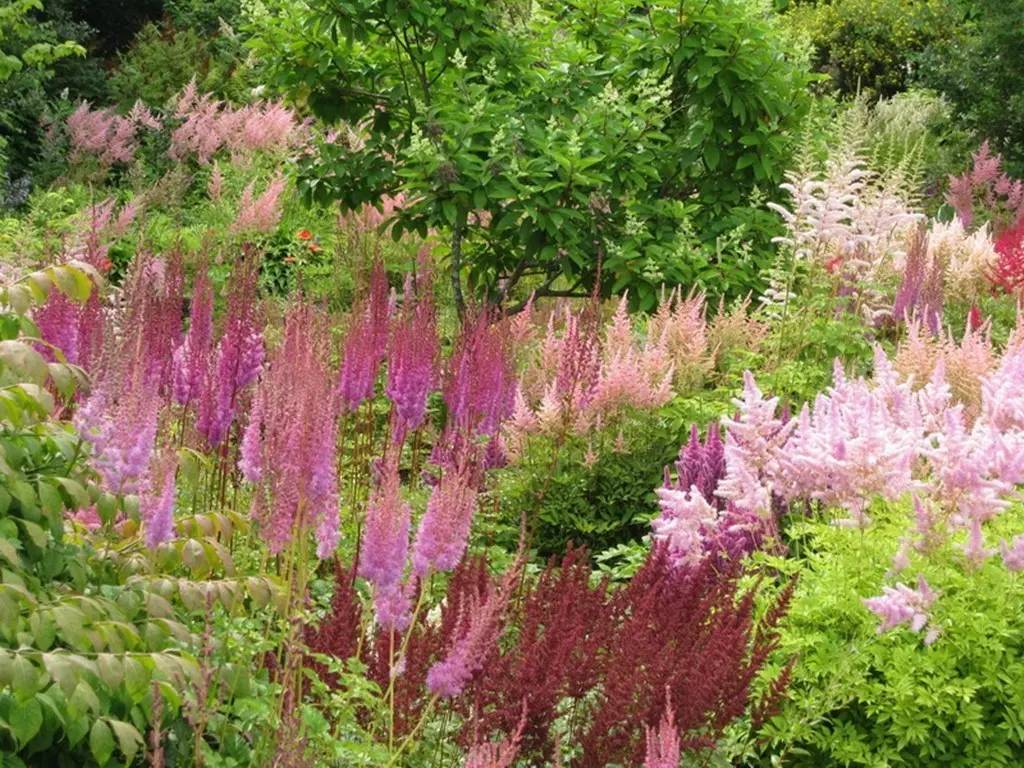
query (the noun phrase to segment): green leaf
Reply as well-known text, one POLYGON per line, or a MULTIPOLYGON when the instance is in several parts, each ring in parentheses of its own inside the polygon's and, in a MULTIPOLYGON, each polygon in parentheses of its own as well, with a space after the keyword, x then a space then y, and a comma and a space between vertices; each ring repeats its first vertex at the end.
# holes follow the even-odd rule
POLYGON ((110 726, 117 738, 118 745, 125 758, 126 762, 130 764, 143 745, 143 740, 142 736, 136 728, 128 723, 121 721, 112 719, 108 721, 110 726))
POLYGON ((43 716, 39 702, 34 698, 30 698, 25 701, 12 705, 8 718, 11 731, 18 743, 23 746, 33 738, 39 731, 43 723, 43 716))
POLYGON ((101 766, 106 764, 111 758, 113 754, 115 746, 114 738, 110 728, 105 721, 97 719, 94 723, 90 731, 89 738, 89 743, 90 751, 93 757, 101 766))

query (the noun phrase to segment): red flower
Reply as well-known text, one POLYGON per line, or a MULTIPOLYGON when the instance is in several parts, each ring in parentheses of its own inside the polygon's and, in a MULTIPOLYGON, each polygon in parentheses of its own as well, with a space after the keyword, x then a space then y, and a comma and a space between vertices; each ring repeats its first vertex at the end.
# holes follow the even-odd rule
POLYGON ((112 267, 112 263, 110 259, 104 257, 99 261, 98 266, 100 271, 105 273, 109 271, 112 267))
POLYGON ((314 242, 310 242, 307 247, 311 253, 318 253, 323 249, 319 245, 314 242))
POLYGON ((312 240, 313 234, 307 229, 301 229, 296 232, 296 237, 300 240, 307 241, 312 240))

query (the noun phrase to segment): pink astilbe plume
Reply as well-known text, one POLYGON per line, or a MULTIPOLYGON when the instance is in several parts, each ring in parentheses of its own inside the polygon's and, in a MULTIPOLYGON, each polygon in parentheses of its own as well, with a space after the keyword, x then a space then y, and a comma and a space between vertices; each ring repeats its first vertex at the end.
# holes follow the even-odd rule
POLYGON ((242 468, 248 479, 256 481, 259 486, 254 496, 254 512, 271 552, 280 553, 295 536, 303 536, 311 529, 315 530, 318 557, 325 558, 333 554, 339 539, 337 476, 335 466, 338 405, 333 383, 333 372, 327 363, 328 339, 325 320, 307 305, 299 303, 290 310, 285 322, 283 342, 274 354, 256 391, 254 404, 243 440, 242 468))
POLYGON ((351 319, 342 352, 342 362, 338 385, 343 407, 353 412, 361 403, 373 397, 375 382, 379 367, 386 354, 389 327, 390 307, 387 278, 383 265, 378 261, 372 268, 367 299, 356 303, 352 310, 351 319))
POLYGON ((468 542, 471 525, 477 502, 477 474, 469 461, 463 460, 445 469, 432 492, 425 513, 419 524, 413 549, 412 561, 415 572, 423 577, 431 571, 450 571, 456 567, 464 554, 468 542))
POLYGON ((1011 571, 1016 572, 1024 571, 1024 533, 1013 538, 1008 545, 1004 540, 1001 544, 1001 552, 1003 561, 1006 568, 1011 571))
POLYGON ((296 114, 280 103, 257 102, 240 108, 235 108, 214 98, 211 94, 199 94, 193 79, 178 96, 174 117, 181 122, 171 135, 168 153, 172 159, 179 160, 192 156, 201 164, 208 164, 218 152, 224 149, 230 151, 232 161, 240 161, 257 152, 280 153, 303 144, 309 139, 306 125, 298 120, 296 114))
POLYGON ((993 222, 996 235, 1006 226, 1024 216, 1024 182, 1012 179, 1002 170, 1002 158, 997 154, 993 154, 986 140, 972 156, 972 167, 959 177, 950 177, 946 201, 954 208, 964 227, 970 228, 980 218, 993 222))
POLYGON ((713 360, 710 355, 708 327, 705 316, 705 296, 700 293, 694 293, 684 298, 680 288, 675 288, 667 298, 663 296, 656 312, 649 320, 647 329, 648 343, 656 348, 664 350, 668 357, 676 380, 681 386, 692 385, 701 381, 710 369, 713 360))
POLYGON ((444 389, 444 400, 448 407, 450 424, 465 435, 473 434, 495 436, 504 420, 512 412, 516 385, 507 324, 496 321, 489 313, 482 312, 464 322, 447 367, 444 389))
MULTIPOLYGON (((825 394, 819 394, 812 409, 805 404, 790 438, 778 459, 780 466, 776 488, 788 498, 808 498, 845 509, 857 525, 867 522, 865 505, 873 496, 894 500, 913 487, 912 470, 921 450, 923 435, 920 429, 915 431, 902 424, 903 413, 895 412, 884 391, 870 386, 865 380, 847 380, 837 362, 834 386, 825 394)), ((909 387, 902 394, 910 398, 909 387)))
POLYGON ((526 711, 524 706, 524 714, 516 731, 511 737, 492 743, 476 744, 471 747, 467 755, 463 768, 512 768, 519 753, 520 742, 526 722, 526 711))
POLYGON ((503 631, 505 610, 518 579, 520 563, 515 567, 509 570, 498 584, 488 580, 483 588, 462 604, 453 636, 444 658, 429 669, 426 681, 427 688, 433 694, 443 698, 457 697, 483 668, 489 656, 496 651, 497 642, 503 631))
POLYGON ((108 109, 93 110, 87 102, 82 102, 67 118, 66 123, 71 149, 71 161, 75 162, 85 155, 93 155, 104 167, 119 163, 126 164, 132 162, 138 147, 137 132, 139 128, 158 129, 160 124, 148 109, 141 102, 137 102, 129 114, 123 117, 108 109))
POLYGON ((710 504, 695 486, 691 486, 687 491, 664 487, 655 489, 662 512, 651 524, 654 541, 664 544, 673 567, 693 565, 702 560, 705 554, 705 538, 716 525, 718 517, 717 509, 710 504))
POLYGON ((414 289, 411 275, 406 281, 402 308, 392 323, 387 346, 388 368, 386 392, 394 407, 392 438, 396 443, 402 443, 406 434, 419 428, 424 422, 427 398, 438 382, 439 342, 437 332, 436 312, 431 295, 429 280, 414 289))
POLYGON ((204 378, 207 373, 212 352, 213 334, 213 289, 208 275, 205 269, 201 269, 195 279, 191 304, 189 327, 184 339, 174 352, 173 361, 172 393, 176 402, 183 405, 191 404, 199 396, 204 378))
POLYGON ((269 181, 263 192, 259 196, 255 196, 254 187, 255 182, 250 182, 243 191, 238 213, 230 228, 233 233, 250 234, 270 232, 276 228, 282 216, 282 197, 287 185, 286 179, 280 174, 269 181))
POLYGON ((201 388, 197 409, 197 429, 210 447, 216 447, 224 441, 234 420, 242 391, 255 381, 262 367, 265 354, 262 331, 258 318, 257 300, 258 292, 256 265, 247 259, 232 275, 224 330, 214 352, 201 388))
POLYGON ((601 365, 587 409, 588 419, 592 421, 605 420, 627 409, 653 409, 665 404, 671 397, 674 368, 673 355, 668 346, 659 338, 648 337, 643 345, 637 342, 627 308, 626 298, 622 297, 611 323, 606 328, 604 343, 601 350, 601 365))
POLYGON ((679 735, 675 725, 670 693, 666 692, 666 701, 664 713, 656 728, 645 726, 646 742, 646 754, 643 768, 678 768, 680 759, 680 744, 679 735))
POLYGON ((144 526, 145 541, 148 547, 154 548, 163 543, 171 540, 174 536, 174 515, 176 486, 175 477, 177 466, 177 457, 173 451, 165 450, 162 455, 155 459, 150 467, 149 487, 140 500, 140 512, 144 526))
POLYGON ((940 631, 937 626, 931 625, 930 609, 939 594, 932 590, 923 576, 919 576, 916 588, 912 588, 901 582, 894 587, 884 587, 882 596, 862 600, 866 607, 881 619, 878 629, 879 634, 906 624, 912 632, 918 632, 928 627, 924 640, 925 644, 930 645, 938 638, 940 631))
POLYGON ((361 550, 359 554, 359 575, 371 582, 378 591, 392 588, 400 583, 408 555, 411 512, 409 505, 401 499, 401 483, 396 452, 392 451, 385 459, 379 482, 372 492, 367 508, 361 550))
POLYGON ((766 398, 758 387, 751 372, 745 371, 743 396, 733 400, 739 411, 737 418, 724 420, 726 435, 724 451, 726 471, 716 491, 717 495, 741 509, 754 513, 767 514, 771 507, 773 480, 778 474, 778 465, 784 444, 795 425, 795 421, 777 416, 778 398, 766 398))

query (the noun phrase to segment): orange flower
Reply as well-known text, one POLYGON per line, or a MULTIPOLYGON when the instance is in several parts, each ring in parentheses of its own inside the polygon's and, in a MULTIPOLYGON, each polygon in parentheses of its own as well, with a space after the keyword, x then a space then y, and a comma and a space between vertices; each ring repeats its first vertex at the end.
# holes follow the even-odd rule
POLYGON ((307 245, 308 250, 312 253, 317 253, 321 251, 321 247, 317 244, 312 242, 307 245))
POLYGON ((301 240, 306 241, 312 240, 313 234, 307 229, 301 229, 296 232, 296 237, 301 240))
POLYGON ((292 264, 296 262, 296 258, 293 256, 289 255, 289 256, 284 257, 283 261, 288 264, 292 264))

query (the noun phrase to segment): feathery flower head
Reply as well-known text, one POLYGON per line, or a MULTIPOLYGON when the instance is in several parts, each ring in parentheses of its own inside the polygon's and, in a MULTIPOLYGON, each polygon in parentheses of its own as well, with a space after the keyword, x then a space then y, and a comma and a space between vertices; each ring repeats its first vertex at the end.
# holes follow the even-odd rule
POLYGON ((189 326, 188 331, 183 341, 174 352, 173 363, 172 393, 176 402, 183 405, 193 402, 199 395, 204 376, 206 376, 212 349, 213 333, 213 292, 210 280, 206 270, 202 268, 197 275, 194 283, 189 326))
POLYGON ((680 739, 674 720, 674 715, 670 697, 666 691, 666 703, 664 712, 656 729, 645 725, 646 739, 646 754, 643 768, 678 768, 680 757, 680 739))
POLYGON ((420 522, 413 549, 412 560, 414 571, 422 577, 431 571, 450 571, 456 567, 464 554, 468 541, 472 520, 476 508, 477 494, 475 471, 468 461, 462 461, 445 470, 431 493, 426 512, 420 522))
POLYGON ((367 506, 363 540, 359 560, 359 574, 380 589, 392 588, 401 581, 408 553, 411 510, 408 504, 401 499, 397 456, 394 450, 385 459, 379 483, 373 492, 367 506))
MULTIPOLYGON (((882 596, 866 599, 862 601, 869 610, 877 615, 882 620, 877 630, 880 634, 905 624, 915 633, 929 626, 931 619, 929 609, 939 594, 931 589, 923 576, 919 576, 917 587, 912 588, 901 582, 894 587, 884 587, 882 596)), ((929 646, 939 637, 939 629, 932 625, 926 633, 924 642, 929 646)))
POLYGON ((381 262, 376 262, 372 269, 367 299, 358 303, 353 307, 350 324, 344 344, 339 382, 339 391, 343 406, 352 412, 365 400, 372 398, 378 369, 386 354, 389 322, 391 310, 386 272, 381 262))
POLYGON ((495 321, 489 312, 481 312, 464 322, 447 367, 444 396, 452 423, 467 434, 496 435, 502 423, 513 411, 516 384, 508 335, 508 325, 495 321))
POLYGON ((427 397, 436 384, 439 353, 435 307, 431 297, 429 279, 414 289, 411 275, 406 281, 402 308, 393 321, 387 346, 388 370, 386 392, 394 407, 393 441, 400 444, 407 433, 418 429, 424 421, 427 397))
POLYGON ((175 477, 177 466, 177 458, 173 451, 169 450, 153 462, 149 479, 149 487, 140 500, 140 511, 144 526, 145 540, 148 547, 155 548, 160 544, 171 540, 174 535, 174 513, 176 486, 175 477))
POLYGON ((281 552, 294 536, 304 536, 315 524, 318 557, 325 558, 334 553, 338 540, 338 492, 335 462, 338 406, 333 385, 333 374, 326 362, 328 346, 325 320, 306 304, 299 303, 290 310, 286 318, 282 344, 276 351, 259 386, 242 442, 241 467, 247 478, 261 485, 254 497, 254 510, 272 553, 281 552))

